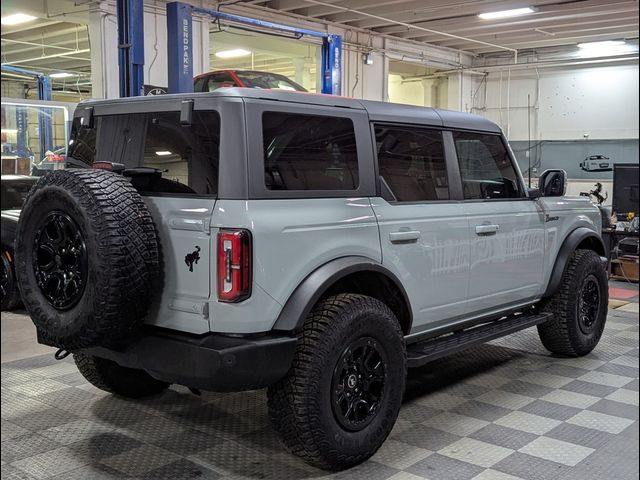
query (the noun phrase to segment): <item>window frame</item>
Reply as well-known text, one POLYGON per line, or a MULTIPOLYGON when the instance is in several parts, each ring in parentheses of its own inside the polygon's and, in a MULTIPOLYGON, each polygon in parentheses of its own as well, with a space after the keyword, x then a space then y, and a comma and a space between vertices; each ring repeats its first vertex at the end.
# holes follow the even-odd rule
MULTIPOLYGON (((136 114, 152 114, 173 113, 180 114, 180 108, 181 103, 173 101, 169 103, 162 102, 158 105, 150 106, 146 109, 144 104, 134 105, 126 111, 110 105, 106 104, 97 110, 94 114, 94 129, 97 128, 97 122, 98 118, 103 119, 119 115, 136 114)), ((202 199, 217 199, 221 198, 220 194, 221 178, 221 163, 219 160, 218 171, 218 188, 217 194, 211 194, 180 192, 181 193, 163 192, 157 192, 141 190, 137 192, 144 197, 160 197, 179 198, 202 199)), ((222 150, 223 126, 221 110, 218 106, 207 102, 207 105, 198 105, 199 108, 194 108, 194 113, 213 113, 217 116, 219 124, 219 133, 220 141, 218 155, 222 159, 222 150)), ((190 171, 191 166, 189 164, 186 168, 190 171)), ((86 168, 92 168, 88 163, 86 168)))
POLYGON ((372 144, 368 127, 369 123, 366 111, 360 109, 344 108, 311 104, 295 103, 288 103, 259 99, 245 99, 247 134, 247 140, 249 155, 249 198, 254 199, 298 199, 321 198, 348 198, 371 197, 376 195, 376 186, 374 168, 372 144), (271 190, 267 188, 264 178, 265 166, 263 139, 262 114, 266 112, 285 113, 300 115, 312 115, 329 117, 346 118, 352 120, 356 142, 359 185, 356 189, 350 190, 271 190), (251 135, 252 131, 257 134, 251 135))
POLYGON ((456 171, 456 179, 459 189, 459 200, 467 203, 490 202, 529 201, 528 189, 524 183, 518 164, 510 147, 506 139, 502 133, 497 133, 485 131, 461 129, 457 128, 448 128, 451 144, 452 165, 456 171), (460 166, 453 134, 455 132, 498 137, 507 154, 507 157, 516 175, 516 179, 521 195, 520 197, 508 198, 500 198, 464 199, 463 184, 460 166))
POLYGON ((462 198, 461 184, 459 181, 459 169, 456 171, 457 161, 457 155, 455 155, 455 145, 453 145, 454 151, 451 151, 452 143, 451 132, 440 125, 432 125, 375 121, 370 122, 370 130, 373 146, 374 144, 375 171, 377 182, 377 195, 383 198, 391 205, 413 205, 454 203, 458 201, 462 198), (378 126, 393 128, 401 128, 419 130, 428 130, 440 132, 442 137, 443 153, 447 176, 449 195, 449 199, 441 200, 401 201, 396 198, 387 180, 380 175, 378 152, 375 133, 378 126), (389 198, 384 194, 386 189, 393 194, 393 198, 389 198), (454 156, 452 163, 452 152, 454 156))

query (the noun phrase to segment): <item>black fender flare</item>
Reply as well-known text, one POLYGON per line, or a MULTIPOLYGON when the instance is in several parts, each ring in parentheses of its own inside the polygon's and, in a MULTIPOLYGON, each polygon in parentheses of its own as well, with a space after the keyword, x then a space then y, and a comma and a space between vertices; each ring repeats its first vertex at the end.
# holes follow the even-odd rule
POLYGON ((567 235, 559 251, 543 297, 547 297, 552 295, 557 292, 560 287, 565 270, 571 257, 579 245, 584 241, 588 239, 595 244, 597 248, 595 250, 601 257, 605 266, 607 261, 605 244, 598 233, 586 227, 578 227, 567 235))
MULTIPOLYGON (((317 302, 335 282, 355 272, 369 271, 384 274, 401 292, 410 317, 411 309, 407 294, 399 278, 381 264, 369 258, 361 256, 348 256, 332 260, 317 268, 302 281, 290 296, 281 311, 272 329, 276 331, 295 332, 300 330, 307 316, 317 302)), ((413 319, 409 318, 409 330, 413 319)))

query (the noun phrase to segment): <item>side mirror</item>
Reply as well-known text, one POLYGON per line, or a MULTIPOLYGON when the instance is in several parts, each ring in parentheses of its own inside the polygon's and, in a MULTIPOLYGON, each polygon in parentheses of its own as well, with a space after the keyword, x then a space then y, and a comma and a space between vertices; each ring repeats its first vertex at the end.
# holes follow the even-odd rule
POLYGON ((544 171, 539 178, 538 188, 542 196, 549 197, 560 197, 565 195, 567 184, 567 176, 566 171, 559 169, 550 169, 544 171))

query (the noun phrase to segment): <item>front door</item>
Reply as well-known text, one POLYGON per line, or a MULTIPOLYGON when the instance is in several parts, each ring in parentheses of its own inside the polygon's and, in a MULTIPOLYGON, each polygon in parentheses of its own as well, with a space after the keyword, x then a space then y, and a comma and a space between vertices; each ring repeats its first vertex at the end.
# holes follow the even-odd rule
POLYGON ((385 198, 372 198, 372 205, 379 224, 383 264, 400 278, 409 298, 413 312, 413 333, 437 327, 443 322, 464 315, 466 308, 469 262, 468 223, 463 203, 450 201, 448 173, 444 155, 442 132, 436 129, 385 125, 375 125, 378 165, 385 198))
POLYGON ((537 202, 528 198, 516 166, 501 135, 454 131, 453 136, 460 169, 465 207, 469 221, 470 254, 469 293, 469 316, 475 316, 519 305, 535 298, 540 293, 544 260, 544 215, 537 202))

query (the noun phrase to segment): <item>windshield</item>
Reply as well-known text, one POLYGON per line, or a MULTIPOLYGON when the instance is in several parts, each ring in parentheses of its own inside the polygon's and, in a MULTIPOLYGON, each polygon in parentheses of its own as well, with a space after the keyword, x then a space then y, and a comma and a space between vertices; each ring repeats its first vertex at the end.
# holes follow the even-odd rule
POLYGON ((236 74, 246 87, 254 88, 273 89, 280 89, 305 92, 308 91, 298 84, 281 75, 264 72, 242 71, 237 71, 236 74))
POLYGON ((74 118, 68 155, 73 163, 90 166, 95 162, 110 162, 123 164, 130 171, 125 173, 130 176, 135 187, 142 192, 211 195, 217 195, 220 130, 220 118, 216 111, 194 111, 191 126, 180 124, 180 111, 166 112, 96 116, 93 128, 80 127, 80 118, 74 118))

